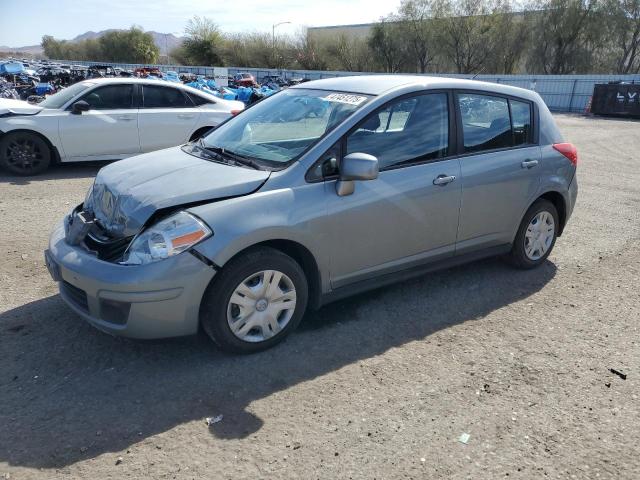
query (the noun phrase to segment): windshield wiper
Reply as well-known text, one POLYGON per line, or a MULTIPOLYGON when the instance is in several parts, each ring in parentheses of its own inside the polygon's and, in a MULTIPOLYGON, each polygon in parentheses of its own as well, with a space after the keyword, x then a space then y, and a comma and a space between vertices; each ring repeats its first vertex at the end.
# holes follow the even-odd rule
POLYGON ((199 146, 200 146, 206 150, 214 153, 224 158, 225 157, 232 160, 238 164, 248 166, 255 169, 259 170, 263 169, 261 165, 252 159, 227 150, 219 147, 205 146, 201 138, 199 146))

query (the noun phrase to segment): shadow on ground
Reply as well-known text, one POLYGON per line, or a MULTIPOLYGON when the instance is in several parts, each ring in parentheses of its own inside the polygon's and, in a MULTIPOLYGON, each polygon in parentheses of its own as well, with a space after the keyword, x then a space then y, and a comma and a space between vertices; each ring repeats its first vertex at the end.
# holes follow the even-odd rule
MULTIPOLYGON (((249 356, 230 356, 221 353, 203 336, 156 342, 138 342, 111 337, 93 329, 68 310, 58 296, 48 297, 0 314, 0 462, 36 468, 58 468, 105 453, 124 450, 132 444, 186 422, 222 413, 225 420, 210 427, 211 434, 219 439, 243 438, 259 430, 270 418, 259 418, 246 411, 246 406, 273 393, 413 341, 425 341, 434 332, 468 321, 480 320, 490 312, 534 294, 554 277, 557 268, 549 261, 535 271, 515 271, 497 260, 486 260, 375 291, 334 304, 307 316, 298 330, 283 344, 269 351, 249 356)), ((509 328, 509 319, 504 318, 504 329, 509 328)))
POLYGON ((95 177, 99 169, 108 164, 108 162, 81 162, 83 163, 65 164, 57 164, 52 166, 45 172, 41 174, 33 176, 18 176, 9 174, 8 172, 0 169, 0 184, 7 183, 14 185, 26 185, 44 181, 64 179, 89 178, 95 177))

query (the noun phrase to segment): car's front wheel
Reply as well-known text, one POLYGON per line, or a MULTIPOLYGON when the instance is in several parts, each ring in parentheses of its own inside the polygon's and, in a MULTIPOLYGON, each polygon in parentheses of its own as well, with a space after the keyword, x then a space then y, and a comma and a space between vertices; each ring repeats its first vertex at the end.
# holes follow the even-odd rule
POLYGON ((551 201, 540 199, 533 203, 524 216, 518 230, 510 255, 510 262, 518 268, 528 269, 537 267, 545 261, 550 254, 555 244, 559 226, 559 219, 557 210, 551 201))
POLYGON ((201 308, 201 322, 206 333, 224 350, 236 353, 252 353, 266 349, 280 342, 297 327, 306 309, 308 294, 308 285, 304 272, 294 259, 274 248, 261 247, 252 250, 228 263, 216 277, 205 293, 201 308))
POLYGON ((50 147, 44 139, 38 135, 30 132, 21 132, 9 132, 0 139, 0 166, 13 174, 23 176, 36 175, 45 171, 49 166, 52 156, 50 147))

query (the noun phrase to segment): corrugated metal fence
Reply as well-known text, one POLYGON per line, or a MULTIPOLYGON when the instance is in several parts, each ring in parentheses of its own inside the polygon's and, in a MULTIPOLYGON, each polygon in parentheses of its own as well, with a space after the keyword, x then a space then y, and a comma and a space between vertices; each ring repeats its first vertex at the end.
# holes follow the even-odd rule
MULTIPOLYGON (((640 83, 640 75, 594 75, 476 75, 476 80, 506 84, 527 89, 534 90, 540 94, 550 109, 554 111, 565 112, 583 112, 593 92, 594 84, 618 81, 633 83, 640 83)), ((299 78, 316 80, 317 79, 351 75, 364 75, 372 73, 366 72, 323 71, 297 70, 283 70, 228 67, 229 76, 242 71, 250 73, 259 81, 267 75, 280 75, 286 79, 299 78)), ((199 66, 159 65, 152 65, 163 71, 173 71, 205 75, 213 75, 213 67, 199 66)), ((149 65, 108 63, 113 66, 127 69, 132 69, 149 65)), ((75 61, 71 62, 58 60, 58 62, 84 65, 99 64, 107 62, 85 62, 75 61)), ((443 74, 429 76, 442 76, 462 78, 472 78, 474 75, 443 74)))

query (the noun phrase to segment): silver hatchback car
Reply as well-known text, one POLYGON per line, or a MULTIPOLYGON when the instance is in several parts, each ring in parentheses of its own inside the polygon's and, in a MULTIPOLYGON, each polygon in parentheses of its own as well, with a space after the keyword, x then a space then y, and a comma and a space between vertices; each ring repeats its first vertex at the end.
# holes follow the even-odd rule
POLYGON ((85 199, 54 229, 44 258, 65 302, 91 324, 109 333, 142 339, 195 334, 200 326, 224 350, 252 353, 275 345, 295 329, 306 311, 352 294, 445 267, 503 253, 519 268, 534 268, 545 261, 571 215, 577 197, 576 147, 564 141, 547 107, 535 92, 508 86, 456 79, 384 75, 335 78, 310 82, 281 91, 227 121, 196 142, 119 161, 101 169, 85 199))

